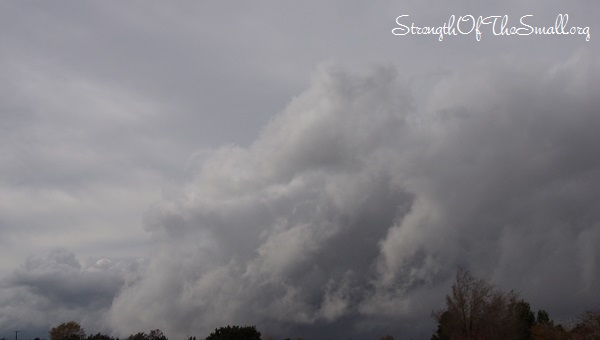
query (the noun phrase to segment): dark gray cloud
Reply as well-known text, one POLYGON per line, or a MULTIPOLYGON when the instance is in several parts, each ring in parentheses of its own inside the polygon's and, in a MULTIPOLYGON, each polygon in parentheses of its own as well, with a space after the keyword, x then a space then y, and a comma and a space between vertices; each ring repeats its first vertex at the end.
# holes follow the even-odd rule
MULTIPOLYGON (((110 305, 115 294, 123 284, 123 278, 115 273, 108 273, 104 271, 82 271, 82 267, 73 253, 69 253, 65 251, 53 251, 47 259, 31 258, 26 262, 23 268, 16 270, 12 276, 8 278, 7 284, 13 286, 26 287, 31 293, 45 297, 50 305, 58 306, 63 305, 69 308, 77 307, 84 308, 106 308, 110 305)), ((109 260, 101 259, 94 266, 100 268, 109 264, 109 260)))
POLYGON ((555 318, 570 318, 598 299, 599 262, 598 189, 598 50, 594 26, 600 7, 591 2, 535 1, 486 4, 476 1, 431 1, 380 2, 367 5, 345 1, 315 5, 272 2, 266 5, 188 3, 160 4, 54 2, 50 4, 9 2, 0 3, 0 269, 2 279, 0 329, 36 328, 43 337, 51 324, 76 319, 90 331, 104 330, 123 335, 159 327, 172 337, 202 336, 215 327, 229 323, 257 323, 260 329, 275 335, 367 336, 428 337, 433 326, 428 314, 442 302, 457 263, 464 264, 506 289, 516 289, 536 307, 548 309, 555 318), (513 21, 528 13, 536 24, 551 25, 558 14, 567 12, 573 24, 592 25, 591 42, 571 36, 507 37, 452 37, 441 43, 431 36, 396 37, 390 33, 397 15, 408 14, 417 24, 440 25, 451 15, 509 15, 513 21))
POLYGON ((49 328, 67 320, 79 320, 91 331, 110 331, 104 316, 121 289, 137 281, 140 270, 144 265, 144 260, 132 261, 117 260, 106 258, 90 259, 83 263, 71 252, 61 249, 52 250, 46 257, 32 256, 21 266, 2 279, 0 294, 2 322, 5 327, 22 329, 27 337, 37 337, 46 338, 49 328))

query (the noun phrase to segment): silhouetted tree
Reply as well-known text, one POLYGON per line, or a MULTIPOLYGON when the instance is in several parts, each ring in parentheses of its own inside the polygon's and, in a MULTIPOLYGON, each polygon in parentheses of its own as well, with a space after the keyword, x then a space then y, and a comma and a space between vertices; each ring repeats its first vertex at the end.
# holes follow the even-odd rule
POLYGON ((588 310, 580 315, 577 325, 568 333, 571 335, 571 339, 576 340, 591 340, 600 339, 600 310, 588 310))
POLYGON ((97 334, 93 335, 92 334, 88 335, 87 340, 115 340, 115 338, 105 334, 101 334, 99 331, 97 334))
POLYGON ((255 326, 229 326, 216 329, 215 332, 211 333, 205 340, 261 340, 261 333, 256 330, 255 326))
POLYGON ((50 338, 52 340, 84 340, 86 337, 85 331, 80 324, 74 321, 68 321, 70 322, 63 323, 57 326, 52 328, 49 332, 50 338))
POLYGON ((551 320, 548 313, 544 310, 538 310, 537 315, 536 323, 538 324, 542 324, 546 325, 553 326, 554 324, 553 320, 551 320))
POLYGON ((476 279, 465 267, 458 267, 455 281, 451 289, 452 293, 446 297, 446 309, 434 312, 434 316, 438 322, 440 330, 438 338, 461 339, 494 338, 502 330, 497 328, 502 318, 502 313, 507 304, 507 297, 497 291, 494 286, 482 279, 476 279))
POLYGON ((512 301, 509 305, 508 313, 507 328, 506 326, 507 332, 506 333, 507 339, 513 339, 520 340, 531 339, 531 329, 535 324, 535 314, 531 311, 530 304, 522 299, 517 301, 512 301))
POLYGON ((455 281, 451 289, 451 294, 446 296, 446 308, 432 313, 438 324, 437 331, 432 335, 431 340, 479 339, 494 340, 530 340, 530 327, 534 324, 535 319, 528 303, 518 297, 516 292, 503 293, 484 279, 475 278, 465 267, 458 267, 455 281))
POLYGON ((436 332, 432 335, 431 340, 450 340, 449 334, 448 325, 450 321, 450 314, 448 311, 444 311, 443 313, 438 316, 436 316, 434 311, 434 317, 438 320, 438 324, 436 332))
POLYGON ((156 330, 151 330, 148 336, 148 339, 151 340, 168 340, 166 336, 164 334, 160 329, 154 329, 156 330))
POLYGON ((543 323, 539 323, 534 325, 531 329, 531 339, 536 340, 565 340, 569 338, 568 334, 561 325, 556 326, 548 324, 543 323))
POLYGON ((131 335, 128 338, 128 340, 150 340, 149 337, 149 335, 144 332, 138 332, 138 333, 131 335))
MULTIPOLYGON (((153 329, 155 330, 151 330, 149 334, 148 334, 144 332, 139 332, 135 334, 128 337, 128 340, 168 340, 168 339, 160 329, 153 329)), ((192 339, 190 336, 190 340, 192 339)))

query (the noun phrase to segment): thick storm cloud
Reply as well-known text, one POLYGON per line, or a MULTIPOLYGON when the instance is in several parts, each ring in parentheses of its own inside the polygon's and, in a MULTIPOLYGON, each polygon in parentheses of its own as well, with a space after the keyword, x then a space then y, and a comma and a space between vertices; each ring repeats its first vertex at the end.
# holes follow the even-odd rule
POLYGON ((309 89, 293 99, 284 111, 270 122, 250 147, 226 146, 197 156, 198 173, 177 199, 167 200, 149 210, 145 218, 147 229, 152 232, 158 246, 141 281, 122 290, 110 309, 110 326, 123 334, 156 326, 178 336, 203 334, 225 323, 256 324, 265 331, 310 333, 335 329, 343 335, 380 333, 392 330, 404 335, 431 331, 430 310, 440 307, 457 264, 464 264, 504 288, 517 290, 537 308, 546 308, 558 318, 576 313, 586 301, 598 300, 598 252, 595 246, 600 239, 600 160, 598 99, 593 90, 598 87, 599 62, 582 52, 561 64, 541 65, 537 71, 522 63, 496 63, 494 69, 485 64, 435 79, 421 103, 414 100, 407 81, 394 68, 379 68, 364 76, 326 67, 317 72, 309 89))
POLYGON ((491 4, 478 1, 386 1, 371 3, 344 0, 321 3, 267 1, 268 5, 192 2, 134 4, 129 2, 0 2, 0 274, 0 337, 46 338, 51 326, 71 320, 80 322, 88 333, 104 332, 121 338, 159 328, 171 339, 200 338, 227 324, 255 324, 262 333, 277 338, 378 338, 389 333, 397 339, 429 338, 435 327, 430 311, 442 307, 459 264, 504 290, 516 289, 534 310, 545 308, 556 321, 571 320, 587 308, 598 308, 600 277, 600 134, 600 70, 596 23, 600 7, 591 1, 511 1, 491 4), (512 26, 525 14, 530 25, 550 27, 559 14, 569 14, 569 25, 589 26, 590 41, 579 35, 496 36, 488 25, 479 43, 474 36, 393 35, 398 15, 418 25, 443 25, 451 15, 506 16, 512 26))

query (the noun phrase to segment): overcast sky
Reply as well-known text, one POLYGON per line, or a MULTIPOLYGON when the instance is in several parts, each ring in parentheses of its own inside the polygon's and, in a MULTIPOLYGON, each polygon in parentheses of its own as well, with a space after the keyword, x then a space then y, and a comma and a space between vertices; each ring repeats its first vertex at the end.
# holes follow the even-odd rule
POLYGON ((398 338, 428 339, 435 328, 430 312, 442 307, 458 264, 505 290, 515 289, 536 309, 546 309, 555 320, 571 320, 586 308, 600 308, 600 47, 600 5, 595 1, 506 1, 483 5, 481 1, 394 1, 279 2, 0 1, 0 337, 46 337, 50 326, 74 319, 90 333, 103 332, 122 337, 160 327, 169 338, 204 337, 220 325, 250 324, 275 337, 377 338, 389 333, 398 338), (502 19, 481 26, 481 35, 406 35, 406 26, 441 26, 455 18, 468 30, 471 17, 507 16, 508 28, 553 27, 561 14, 569 35, 497 35, 502 19))

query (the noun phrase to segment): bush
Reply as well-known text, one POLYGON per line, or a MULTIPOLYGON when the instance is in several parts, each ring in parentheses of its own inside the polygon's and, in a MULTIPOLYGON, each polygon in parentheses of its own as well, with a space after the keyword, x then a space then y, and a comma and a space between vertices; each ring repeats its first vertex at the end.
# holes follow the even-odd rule
POLYGON ((244 327, 236 326, 229 326, 223 327, 217 329, 206 338, 206 340, 261 340, 261 333, 256 330, 255 326, 242 326, 244 327))

